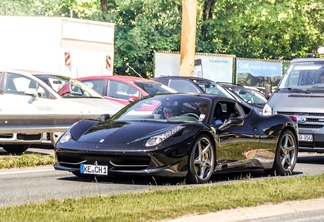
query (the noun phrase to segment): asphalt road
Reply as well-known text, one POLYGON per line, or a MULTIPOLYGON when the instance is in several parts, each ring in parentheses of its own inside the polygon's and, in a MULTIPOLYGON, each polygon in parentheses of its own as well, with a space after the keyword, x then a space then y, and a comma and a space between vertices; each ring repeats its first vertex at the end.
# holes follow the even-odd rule
MULTIPOLYGON (((12 205, 51 199, 76 198, 90 196, 115 194, 120 193, 145 191, 153 189, 169 189, 176 188, 183 185, 183 179, 160 178, 146 177, 104 177, 95 179, 93 178, 79 178, 68 172, 62 171, 55 171, 52 166, 46 166, 44 167, 39 167, 19 169, 0 170, 0 181, 6 181, 1 183, 0 202, 0 207, 12 205)), ((308 175, 316 175, 324 173, 324 155, 319 154, 299 153, 298 161, 293 176, 308 175)), ((226 174, 214 174, 211 180, 214 183, 226 183, 237 182, 238 178, 255 179, 261 179, 266 176, 262 170, 255 170, 257 171, 226 174)), ((53 148, 50 146, 43 146, 38 148, 30 148, 26 153, 39 153, 43 155, 48 155, 53 154, 53 148)), ((0 148, 0 156, 6 155, 5 151, 0 148)))

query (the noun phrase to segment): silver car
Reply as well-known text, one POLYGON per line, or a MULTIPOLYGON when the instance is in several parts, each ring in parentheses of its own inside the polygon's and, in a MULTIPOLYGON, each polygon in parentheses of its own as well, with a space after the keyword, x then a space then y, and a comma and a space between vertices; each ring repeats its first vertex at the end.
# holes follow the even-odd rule
POLYGON ((277 88, 268 101, 263 110, 264 115, 282 114, 292 116, 296 116, 298 120, 299 135, 299 151, 304 152, 311 152, 324 153, 324 83, 322 80, 322 75, 324 75, 324 58, 299 58, 291 61, 277 88))
MULTIPOLYGON (((15 70, 7 70, 5 71, 0 71, 0 112, 19 112, 23 115, 25 111, 46 111, 75 113, 86 114, 97 114, 98 116, 102 114, 108 114, 113 115, 123 107, 123 105, 115 102, 106 100, 102 96, 83 84, 73 79, 57 75, 49 74, 36 74, 36 72, 31 72, 15 70), (46 78, 49 82, 44 81, 44 75, 46 78)), ((25 133, 12 133, 0 134, 0 144, 7 152, 14 153, 20 153, 25 151, 32 144, 40 143, 48 138, 54 144, 60 133, 46 133, 37 133, 33 135, 25 133)))

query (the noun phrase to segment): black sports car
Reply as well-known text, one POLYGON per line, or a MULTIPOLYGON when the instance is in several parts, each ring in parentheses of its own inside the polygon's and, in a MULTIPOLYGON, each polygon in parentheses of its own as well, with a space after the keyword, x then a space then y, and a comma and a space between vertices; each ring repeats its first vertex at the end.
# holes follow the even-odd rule
POLYGON ((295 118, 282 115, 264 116, 232 99, 211 94, 200 94, 179 93, 152 95, 128 105, 110 118, 103 114, 101 120, 83 120, 75 123, 57 142, 55 148, 56 161, 53 167, 57 170, 67 170, 78 176, 93 175, 138 175, 186 177, 188 183, 206 183, 214 172, 223 171, 223 172, 243 170, 262 169, 274 175, 291 175, 296 164, 298 151, 298 130, 295 118))

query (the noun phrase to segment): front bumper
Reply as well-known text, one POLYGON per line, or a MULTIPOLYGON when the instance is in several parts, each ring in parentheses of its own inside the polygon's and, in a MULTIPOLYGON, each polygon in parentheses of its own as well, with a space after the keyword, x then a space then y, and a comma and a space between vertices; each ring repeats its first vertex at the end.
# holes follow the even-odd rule
POLYGON ((80 173, 80 164, 95 164, 108 166, 108 175, 136 175, 143 176, 145 175, 175 177, 184 177, 187 173, 187 165, 188 159, 187 155, 183 155, 180 157, 173 157, 167 156, 162 152, 124 152, 111 152, 111 153, 103 151, 98 152, 70 150, 62 152, 56 150, 55 155, 56 161, 55 159, 54 169, 68 171, 76 173, 80 173))

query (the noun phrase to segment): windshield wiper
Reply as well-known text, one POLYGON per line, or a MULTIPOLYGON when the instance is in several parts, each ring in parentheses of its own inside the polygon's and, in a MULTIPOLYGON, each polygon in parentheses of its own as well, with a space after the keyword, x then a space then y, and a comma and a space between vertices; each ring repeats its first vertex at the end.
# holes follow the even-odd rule
POLYGON ((302 93, 309 94, 311 93, 305 90, 296 88, 292 88, 288 87, 289 88, 280 88, 280 90, 286 90, 284 89, 291 91, 291 92, 302 93))
POLYGON ((313 85, 311 88, 307 89, 307 91, 312 92, 318 92, 323 93, 324 89, 324 86, 322 85, 313 85))

